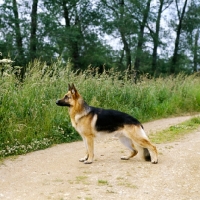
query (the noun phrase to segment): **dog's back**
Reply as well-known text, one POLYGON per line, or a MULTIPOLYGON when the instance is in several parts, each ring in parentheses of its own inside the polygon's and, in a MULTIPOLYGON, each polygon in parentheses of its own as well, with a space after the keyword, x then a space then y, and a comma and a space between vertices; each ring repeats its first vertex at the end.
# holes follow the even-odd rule
POLYGON ((105 109, 93 107, 89 107, 91 108, 91 111, 89 111, 95 115, 96 113, 97 117, 97 118, 95 126, 97 131, 104 131, 110 133, 118 130, 123 128, 126 125, 131 125, 142 126, 140 122, 138 120, 131 116, 125 113, 118 111, 109 109, 105 109))

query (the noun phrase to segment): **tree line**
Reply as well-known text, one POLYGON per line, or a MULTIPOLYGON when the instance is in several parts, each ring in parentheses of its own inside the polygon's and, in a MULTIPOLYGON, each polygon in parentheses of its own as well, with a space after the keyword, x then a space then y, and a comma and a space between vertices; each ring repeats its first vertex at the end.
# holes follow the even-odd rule
POLYGON ((0 6, 0 52, 2 52, 2 57, 9 57, 15 61, 15 65, 22 66, 21 75, 23 79, 27 64, 37 59, 49 64, 59 58, 64 63, 71 62, 74 70, 84 70, 90 65, 93 67, 98 67, 100 71, 104 68, 115 68, 118 70, 129 70, 135 73, 148 73, 152 75, 167 74, 175 74, 183 71, 187 73, 197 72, 200 66, 200 4, 199 0, 102 0, 95 1, 79 0, 3 0, 0 6))

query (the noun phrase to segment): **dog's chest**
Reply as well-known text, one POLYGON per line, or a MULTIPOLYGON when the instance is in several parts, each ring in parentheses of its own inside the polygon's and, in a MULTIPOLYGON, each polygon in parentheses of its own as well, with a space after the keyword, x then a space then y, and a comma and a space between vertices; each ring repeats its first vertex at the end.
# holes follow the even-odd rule
POLYGON ((86 121, 84 119, 84 115, 85 117, 84 113, 80 113, 82 114, 77 114, 72 118, 71 119, 72 126, 76 129, 76 132, 77 130, 80 134, 84 129, 84 127, 87 125, 83 122, 86 121))
POLYGON ((96 115, 92 116, 81 114, 83 115, 77 114, 79 115, 75 115, 74 118, 71 118, 71 122, 73 127, 75 128, 77 132, 82 135, 82 134, 86 134, 87 132, 87 134, 92 133, 95 131, 95 126, 97 118, 97 116, 96 115))
POLYGON ((89 127, 87 126, 86 125, 83 121, 84 120, 79 119, 78 121, 72 120, 72 125, 75 129, 80 135, 85 135, 85 134, 87 131, 89 127))

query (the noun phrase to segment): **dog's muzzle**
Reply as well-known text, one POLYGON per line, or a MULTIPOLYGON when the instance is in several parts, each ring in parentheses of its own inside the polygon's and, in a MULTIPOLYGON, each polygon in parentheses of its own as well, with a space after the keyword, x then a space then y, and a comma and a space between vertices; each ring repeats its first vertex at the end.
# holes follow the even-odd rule
POLYGON ((64 102, 61 100, 57 100, 56 103, 58 106, 66 106, 70 107, 70 105, 68 103, 64 102))
POLYGON ((62 104, 60 100, 57 100, 56 103, 58 106, 62 106, 62 104))

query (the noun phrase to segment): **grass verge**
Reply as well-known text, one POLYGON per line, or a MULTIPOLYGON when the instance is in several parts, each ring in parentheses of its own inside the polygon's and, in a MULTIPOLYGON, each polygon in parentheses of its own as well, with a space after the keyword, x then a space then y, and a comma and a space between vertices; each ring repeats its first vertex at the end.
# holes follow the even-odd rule
POLYGON ((196 130, 200 127, 200 117, 195 117, 191 119, 179 124, 171 126, 168 128, 159 132, 154 133, 149 135, 150 140, 154 143, 158 143, 156 144, 163 143, 172 142, 187 134, 192 132, 196 130))

